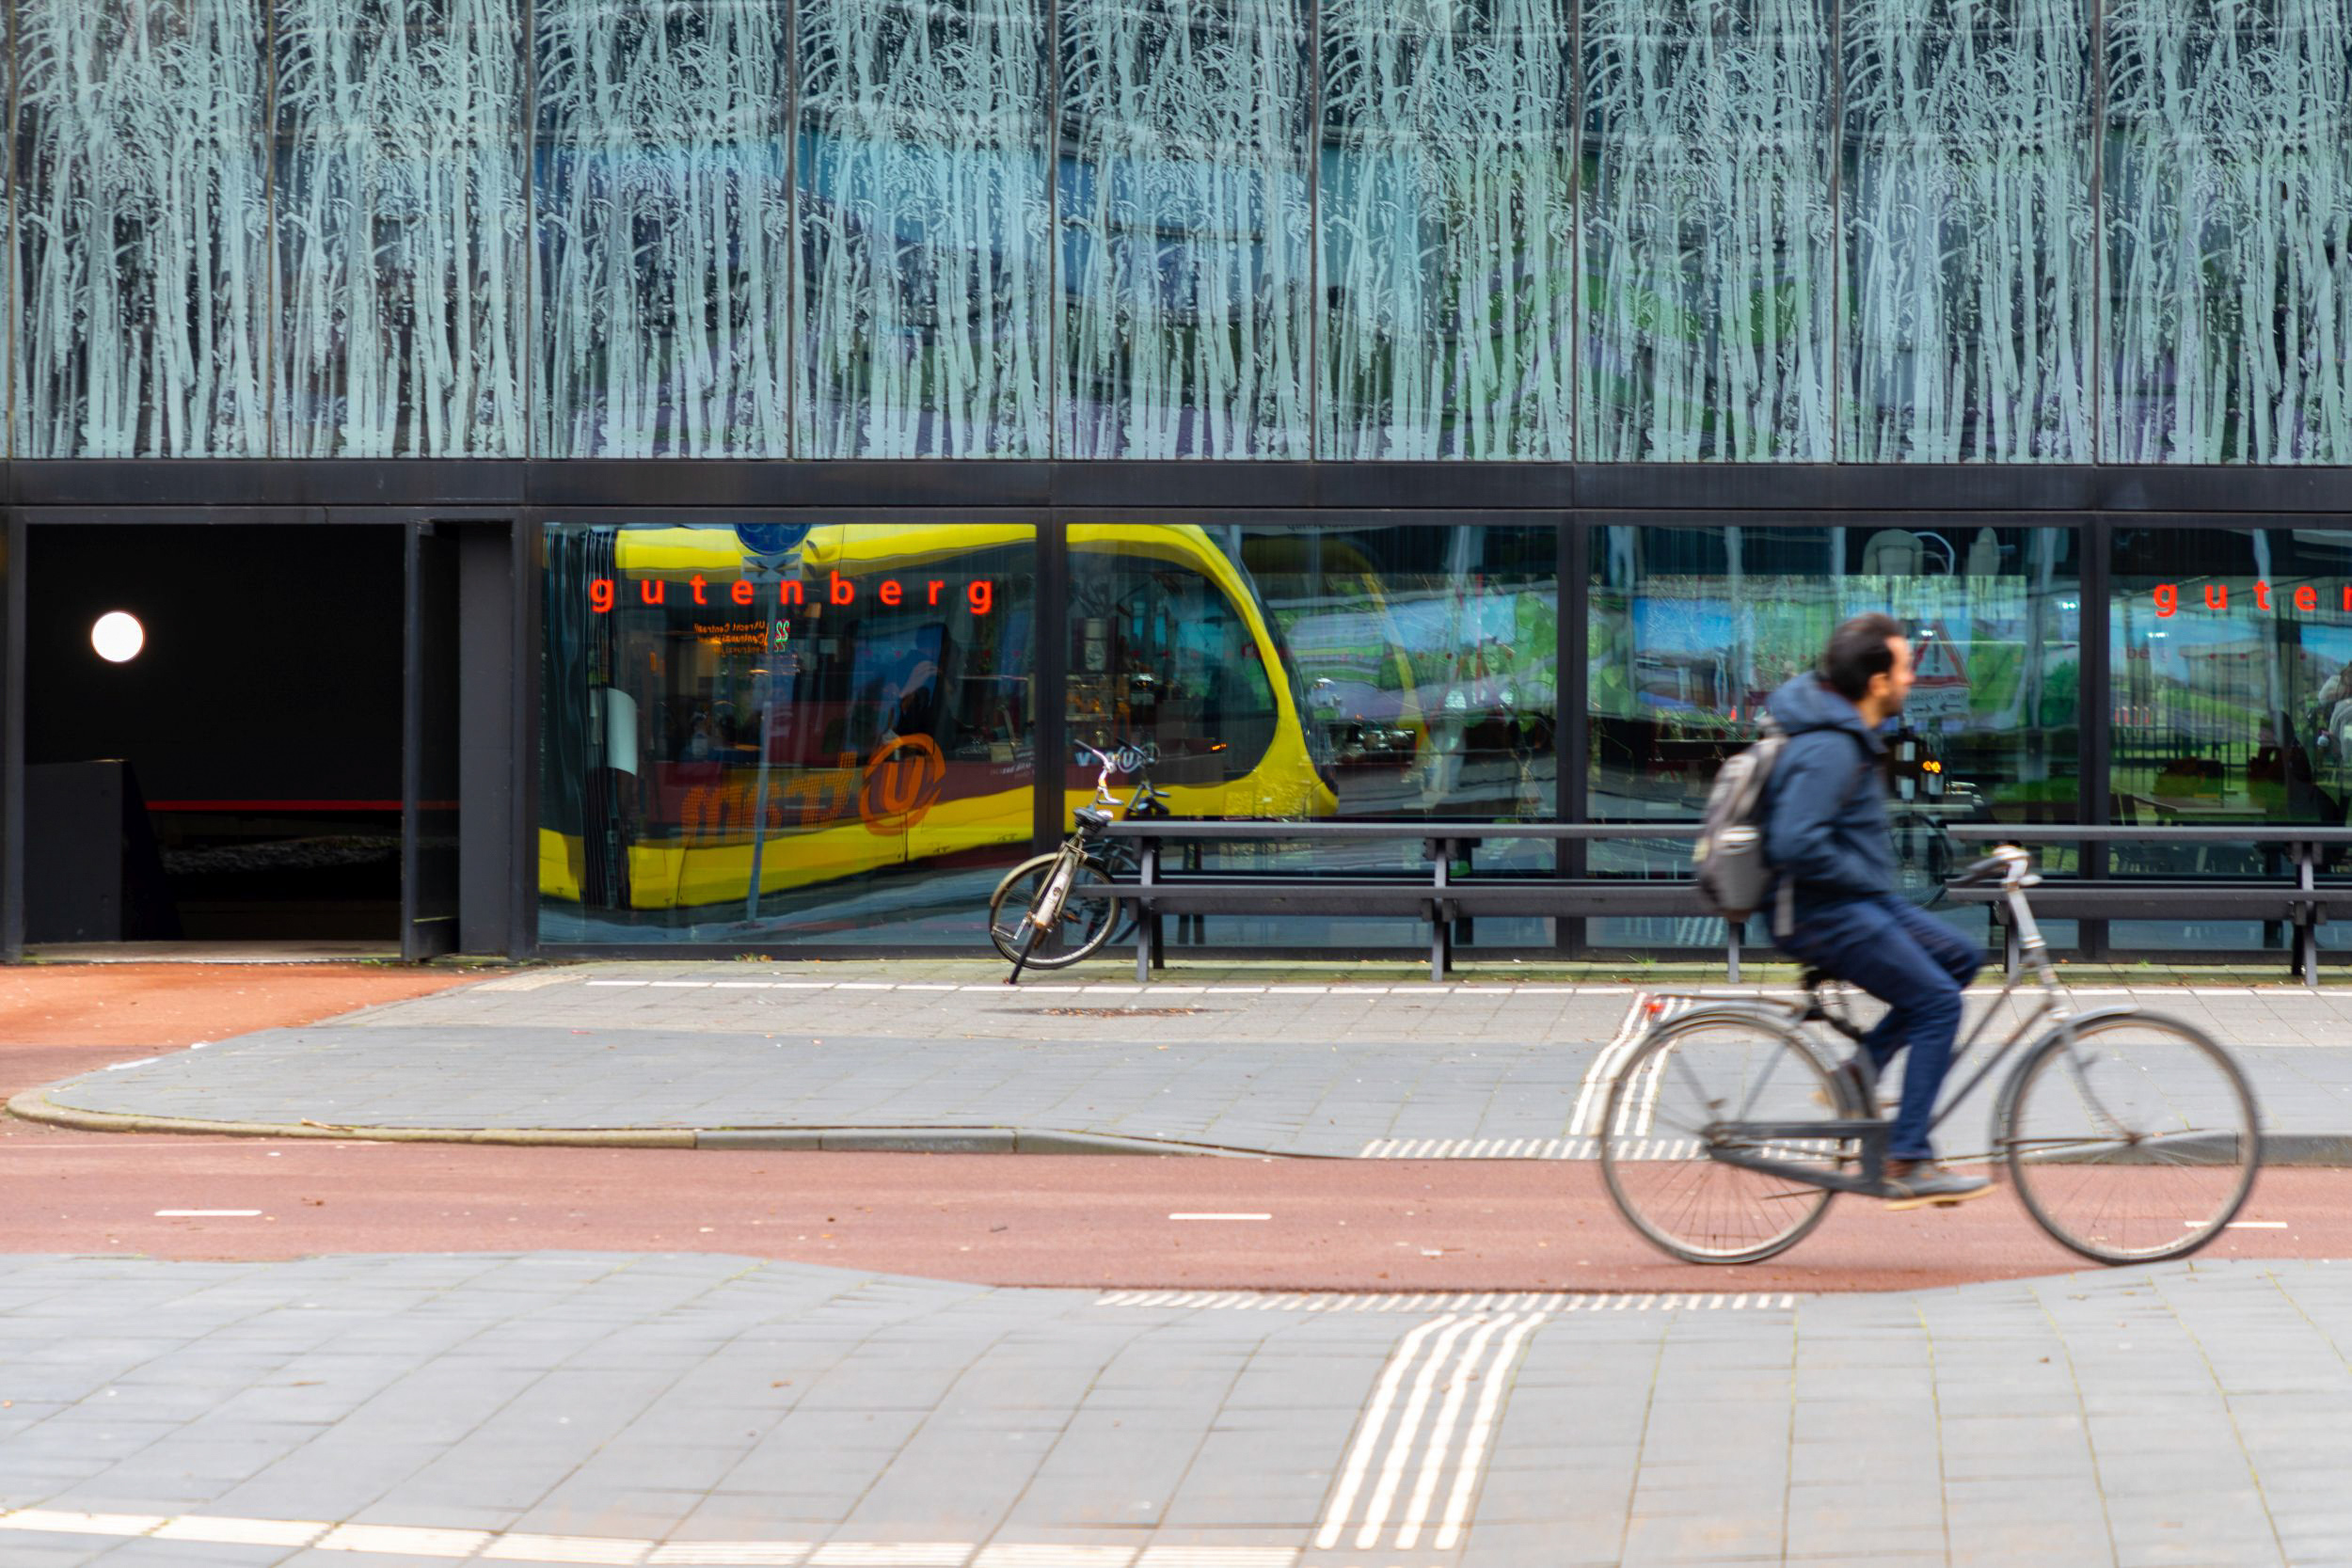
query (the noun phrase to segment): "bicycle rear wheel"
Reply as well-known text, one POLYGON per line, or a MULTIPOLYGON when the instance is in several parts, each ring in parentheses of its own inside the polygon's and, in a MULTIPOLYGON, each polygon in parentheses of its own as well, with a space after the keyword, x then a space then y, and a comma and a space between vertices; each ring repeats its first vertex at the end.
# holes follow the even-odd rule
POLYGON ((1621 1069, 1607 1101, 1599 1148, 1604 1180, 1621 1213, 1651 1243, 1677 1259, 1697 1263, 1746 1263, 1768 1258, 1798 1243, 1822 1220, 1835 1193, 1786 1174, 1759 1171, 1724 1162, 1722 1153, 1753 1153, 1831 1175, 1852 1165, 1858 1147, 1828 1137, 1765 1140, 1741 1134, 1726 1123, 1800 1123, 1867 1115, 1842 1103, 1840 1087, 1812 1047, 1795 1030, 1756 1015, 1694 1016, 1661 1026, 1621 1069))
POLYGON ((2131 1014, 2088 1022, 2041 1046, 2019 1067, 1997 1133, 2022 1201, 2051 1237, 2080 1255, 2106 1263, 2145 1262, 2183 1257, 2210 1243, 2245 1203, 2262 1159, 2259 1117, 2252 1093, 2233 1058, 2195 1027, 2159 1015, 2131 1014))
POLYGON ((1043 928, 1037 927, 1029 919, 1062 856, 1057 852, 1038 856, 1017 866, 998 884, 989 904, 991 940, 1007 960, 1040 969, 1061 969, 1084 960, 1109 941, 1116 904, 1106 894, 1112 880, 1102 866, 1090 861, 1079 860, 1058 918, 1043 928), (1025 958, 1019 957, 1025 930, 1036 932, 1025 958))

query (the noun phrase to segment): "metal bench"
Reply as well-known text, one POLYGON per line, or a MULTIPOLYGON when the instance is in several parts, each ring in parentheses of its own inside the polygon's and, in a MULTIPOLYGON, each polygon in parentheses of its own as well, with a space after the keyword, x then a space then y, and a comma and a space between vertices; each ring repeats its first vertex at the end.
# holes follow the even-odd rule
MULTIPOLYGON (((1139 863, 1136 880, 1113 884, 1109 895, 1136 906, 1136 975, 1141 982, 1165 964, 1162 916, 1203 913, 1363 915, 1408 915, 1429 923, 1431 978, 1441 979, 1453 967, 1454 920, 1481 916, 1583 917, 1706 914, 1689 878, 1610 878, 1502 875, 1456 879, 1451 867, 1483 842, 1499 839, 1569 842, 1644 838, 1695 839, 1696 823, 1526 824, 1362 823, 1173 820, 1147 818, 1115 822, 1108 832, 1135 844, 1139 863), (1292 841, 1312 845, 1417 844, 1427 873, 1417 876, 1326 870, 1288 874, 1189 872, 1169 879, 1162 852, 1168 846, 1292 841)), ((1730 975, 1739 978, 1739 933, 1734 930, 1725 944, 1730 975)))
MULTIPOLYGON (((2029 895, 2037 915, 2063 918, 2179 920, 2185 905, 2203 914, 2290 925, 2295 931, 2289 972, 2312 987, 2317 984, 2317 928, 2331 911, 2352 911, 2352 884, 2318 884, 2319 851, 2329 847, 2352 847, 2352 829, 2265 824, 2183 827, 1987 824, 1961 824, 1947 830, 1955 840, 1981 843, 2074 843, 2102 847, 2118 844, 2201 847, 2248 843, 2281 848, 2286 864, 2281 880, 2251 883, 2239 875, 2197 879, 2109 876, 2103 851, 2090 876, 2042 881, 2029 895)), ((2013 976, 2018 959, 2017 935, 2003 920, 2002 892, 1996 887, 1952 887, 1947 893, 1956 902, 1987 904, 2003 933, 2005 968, 2013 976)))

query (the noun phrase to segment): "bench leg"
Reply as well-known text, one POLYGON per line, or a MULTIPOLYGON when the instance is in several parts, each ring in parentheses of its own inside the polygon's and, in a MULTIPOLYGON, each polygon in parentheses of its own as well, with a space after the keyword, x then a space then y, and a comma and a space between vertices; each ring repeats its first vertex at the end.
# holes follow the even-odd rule
POLYGON ((1149 983, 1152 954, 1152 930, 1155 918, 1148 909, 1138 909, 1136 915, 1136 958, 1137 983, 1149 983))
POLYGON ((1451 968, 1450 938, 1451 931, 1450 923, 1441 912, 1431 922, 1431 983, 1443 983, 1451 968))
POLYGON ((2314 989, 2318 988, 2316 927, 2306 918, 2296 923, 2296 961, 2294 966, 2308 988, 2314 989))
POLYGON ((1164 970, 1166 966, 1164 930, 1162 916, 1154 910, 1150 918, 1150 947, 1152 967, 1155 970, 1164 970))
POLYGON ((1738 923, 1726 921, 1726 960, 1728 983, 1739 984, 1740 979, 1740 934, 1738 923))

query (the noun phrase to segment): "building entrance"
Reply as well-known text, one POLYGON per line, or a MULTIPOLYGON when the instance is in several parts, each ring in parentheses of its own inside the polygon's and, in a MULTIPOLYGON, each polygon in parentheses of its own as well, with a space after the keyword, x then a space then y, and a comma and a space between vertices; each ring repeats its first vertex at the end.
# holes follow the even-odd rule
POLYGON ((24 933, 27 945, 119 941, 369 942, 392 951, 402 943, 404 619, 409 531, 397 525, 127 526, 43 523, 25 530, 24 933))

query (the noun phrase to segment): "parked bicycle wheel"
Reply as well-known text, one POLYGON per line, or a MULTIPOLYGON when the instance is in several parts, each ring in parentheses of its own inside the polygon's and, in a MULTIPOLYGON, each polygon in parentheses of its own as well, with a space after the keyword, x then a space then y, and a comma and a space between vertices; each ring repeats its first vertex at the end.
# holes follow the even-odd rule
POLYGON ((1857 1146, 1830 1138, 1756 1138, 1725 1127, 1729 1123, 1804 1123, 1869 1114, 1841 1102, 1842 1085, 1797 1032, 1754 1014, 1699 1014, 1667 1023, 1652 1034, 1621 1069, 1607 1101, 1600 1148, 1603 1180, 1621 1212, 1650 1242, 1679 1260, 1706 1263, 1743 1263, 1769 1258, 1801 1241, 1824 1217, 1834 1193, 1787 1177, 1726 1163, 1723 1155, 1750 1155, 1841 1173, 1851 1168, 1857 1146))
POLYGON ((2036 1220, 2060 1243, 2086 1257, 2108 1263, 2142 1262, 2182 1257, 2206 1244, 2242 1209, 2262 1159, 2259 1117, 2252 1093, 2236 1063, 2207 1036, 2185 1023, 2153 1014, 2091 1020, 2037 1048, 2018 1069, 1995 1131, 2021 1197, 2036 1220))
POLYGON ((1079 861, 1057 919, 1040 928, 1029 918, 1063 857, 1059 851, 1038 856, 1015 867, 998 885, 989 902, 991 941, 1006 958, 1028 968, 1057 969, 1078 963, 1104 946, 1110 936, 1117 906, 1107 892, 1112 880, 1104 867, 1091 861, 1079 861), (1022 946, 1031 931, 1025 957, 1022 946))

